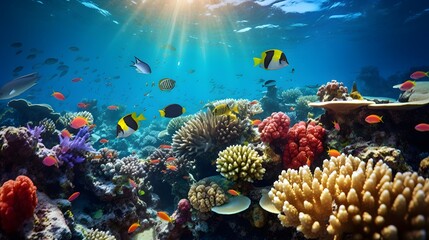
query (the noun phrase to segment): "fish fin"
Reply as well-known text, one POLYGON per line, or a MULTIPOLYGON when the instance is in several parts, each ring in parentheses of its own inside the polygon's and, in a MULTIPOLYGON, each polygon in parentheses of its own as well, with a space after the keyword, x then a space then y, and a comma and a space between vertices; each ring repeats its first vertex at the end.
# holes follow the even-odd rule
POLYGON ((161 117, 165 117, 165 111, 163 110, 159 110, 160 114, 161 117))
POLYGON ((186 112, 186 110, 183 106, 182 110, 182 114, 186 112))
POLYGON ((137 64, 138 63, 143 62, 135 56, 135 60, 137 64))
POLYGON ((139 121, 146 120, 146 119, 143 114, 140 114, 136 119, 139 121))
POLYGON ((12 89, 9 94, 9 96, 14 94, 16 91, 15 89, 12 89))
POLYGON ((239 113, 238 106, 238 104, 235 104, 231 110, 236 113, 239 113))
POLYGON ((254 63, 254 66, 257 66, 261 64, 262 60, 262 59, 254 57, 253 59, 254 63))
POLYGON ((382 115, 380 118, 380 121, 384 123, 382 118, 384 117, 382 115))
POLYGON ((400 87, 402 84, 403 83, 395 85, 394 84, 393 88, 400 88, 400 87))

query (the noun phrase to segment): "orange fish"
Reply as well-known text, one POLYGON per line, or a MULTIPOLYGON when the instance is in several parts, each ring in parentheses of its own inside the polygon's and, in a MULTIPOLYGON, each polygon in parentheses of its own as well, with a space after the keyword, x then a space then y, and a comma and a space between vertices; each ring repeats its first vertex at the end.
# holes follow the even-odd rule
POLYGON ((56 156, 47 156, 43 159, 42 163, 46 166, 51 167, 49 166, 55 165, 58 169, 58 160, 54 157, 56 156))
POLYGON ((72 193, 68 199, 68 201, 72 202, 74 200, 80 195, 80 192, 74 192, 73 195, 72 193))
POLYGON ((103 144, 110 142, 109 141, 109 140, 104 138, 103 138, 98 141, 103 144))
POLYGON ((80 108, 84 109, 88 108, 89 104, 83 103, 84 102, 80 102, 77 104, 78 108, 80 108))
POLYGON ((129 179, 129 183, 133 188, 137 188, 137 185, 135 181, 129 178, 128 181, 129 179))
POLYGON ((174 171, 178 171, 178 168, 176 166, 172 165, 168 165, 165 167, 169 170, 174 171))
POLYGON ((161 219, 168 222, 172 222, 173 220, 167 213, 163 211, 159 211, 158 213, 157 211, 157 216, 161 219))
POLYGON ((190 178, 190 176, 189 175, 185 175, 181 177, 185 180, 189 180, 190 178))
POLYGON ((177 158, 173 157, 168 157, 166 160, 167 162, 177 160, 177 158))
POLYGON ((173 147, 171 145, 167 145, 163 144, 159 146, 159 148, 164 149, 170 149, 173 147))
POLYGON ((425 123, 419 123, 421 124, 417 124, 415 127, 415 130, 422 132, 426 132, 429 131, 429 124, 425 123))
POLYGON ((419 71, 417 71, 413 73, 410 75, 410 79, 411 78, 416 80, 424 77, 429 77, 429 72, 419 71))
POLYGON ((239 196, 240 194, 241 193, 233 189, 230 189, 227 191, 230 195, 235 196, 239 196))
POLYGON ((64 138, 65 137, 71 138, 72 136, 72 135, 67 129, 63 129, 61 132, 61 136, 64 138))
POLYGON ((334 126, 334 128, 335 130, 340 131, 340 126, 338 122, 334 121, 332 122, 334 126))
POLYGON ((81 116, 79 116, 75 117, 70 123, 70 126, 75 129, 78 129, 86 125, 88 125, 88 120, 85 118, 81 116))
POLYGON ((93 156, 94 157, 92 158, 97 160, 102 158, 103 156, 101 154, 97 154, 93 156))
POLYGON ((253 120, 252 121, 252 125, 254 126, 258 126, 261 122, 261 120, 257 119, 253 120))
POLYGON ((138 223, 133 223, 128 229, 128 234, 133 233, 139 226, 140 228, 140 224, 138 223))
POLYGON ((307 157, 306 162, 307 166, 309 166, 310 167, 312 162, 309 157, 307 157))
POLYGON ((250 105, 254 105, 259 103, 259 101, 258 100, 254 100, 250 102, 250 105))
POLYGON ((119 107, 115 105, 111 105, 106 108, 109 110, 113 110, 114 111, 119 110, 119 107))
POLYGON ((89 126, 89 130, 91 130, 95 128, 96 126, 96 124, 92 124, 90 125, 89 126))
POLYGON ((151 165, 152 164, 156 164, 155 165, 160 163, 160 159, 154 159, 150 160, 151 165))
POLYGON ((413 88, 414 86, 415 88, 416 82, 414 81, 408 80, 406 81, 400 85, 399 89, 402 91, 406 91, 413 88))
POLYGON ((78 82, 82 81, 82 78, 78 77, 74 78, 70 81, 74 82, 78 82))
POLYGON ((328 149, 328 150, 327 152, 330 157, 337 157, 341 155, 341 154, 338 150, 334 149, 328 149))
POLYGON ((383 122, 382 119, 382 115, 381 117, 377 115, 373 115, 375 114, 371 115, 370 115, 365 118, 365 121, 370 124, 374 124, 376 123, 383 122))
POLYGON ((290 111, 295 111, 295 107, 291 106, 290 109, 290 111))
POLYGON ((50 96, 52 96, 58 100, 62 100, 61 101, 65 100, 65 96, 61 93, 60 92, 56 92, 54 91, 52 95, 50 96))

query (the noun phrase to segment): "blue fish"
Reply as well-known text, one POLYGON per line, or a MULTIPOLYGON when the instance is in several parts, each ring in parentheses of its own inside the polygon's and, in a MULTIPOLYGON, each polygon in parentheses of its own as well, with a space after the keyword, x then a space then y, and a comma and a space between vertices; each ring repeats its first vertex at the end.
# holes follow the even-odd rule
POLYGON ((143 74, 149 74, 151 73, 151 69, 149 65, 146 63, 140 60, 139 58, 135 57, 135 62, 131 61, 132 63, 131 67, 135 67, 136 71, 143 74))

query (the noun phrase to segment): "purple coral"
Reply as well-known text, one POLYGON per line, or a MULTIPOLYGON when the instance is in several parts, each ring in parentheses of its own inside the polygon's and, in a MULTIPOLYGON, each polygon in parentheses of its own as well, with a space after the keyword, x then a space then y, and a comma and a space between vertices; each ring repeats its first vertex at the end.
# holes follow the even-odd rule
POLYGON ((43 126, 35 126, 33 129, 28 123, 27 125, 27 129, 31 136, 34 140, 37 140, 37 142, 42 142, 41 134, 45 131, 45 127, 43 126))
POLYGON ((181 199, 178 204, 177 207, 176 211, 173 213, 172 218, 175 219, 175 224, 180 225, 182 225, 189 221, 191 218, 191 214, 190 209, 191 211, 191 206, 190 202, 186 199, 181 199))
POLYGON ((89 127, 85 126, 80 129, 76 136, 71 139, 67 137, 63 137, 59 135, 60 140, 60 144, 54 147, 56 150, 58 159, 69 164, 73 168, 74 164, 83 162, 85 160, 84 153, 90 151, 96 151, 91 145, 89 141, 90 136, 89 127))

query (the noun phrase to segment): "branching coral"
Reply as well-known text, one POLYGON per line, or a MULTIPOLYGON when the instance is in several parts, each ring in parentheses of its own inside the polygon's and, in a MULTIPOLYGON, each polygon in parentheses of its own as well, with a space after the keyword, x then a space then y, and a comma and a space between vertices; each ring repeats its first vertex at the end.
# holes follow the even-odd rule
POLYGON ((102 231, 98 229, 95 229, 95 230, 91 228, 90 230, 84 231, 84 233, 85 239, 90 240, 115 240, 116 238, 107 231, 102 231))
POLYGON ((216 162, 217 171, 219 172, 228 179, 235 181, 240 180, 251 182, 255 180, 262 180, 265 170, 262 165, 263 161, 262 157, 258 155, 258 152, 247 146, 233 145, 220 152, 216 162))
POLYGON ((57 158, 62 162, 69 164, 70 168, 74 166, 74 164, 83 162, 85 159, 85 153, 92 151, 96 151, 91 147, 89 127, 85 126, 85 127, 80 128, 78 133, 71 139, 68 137, 63 137, 59 135, 60 140, 60 144, 52 148, 55 150, 57 158))
POLYGON ((188 193, 188 198, 193 208, 201 212, 209 212, 212 207, 218 206, 224 204, 228 200, 223 190, 216 183, 202 180, 192 185, 188 193))
POLYGON ((172 118, 169 122, 167 126, 167 130, 168 134, 172 136, 174 134, 189 120, 192 118, 192 115, 188 115, 186 116, 181 116, 174 118, 172 118))
POLYGON ((392 170, 380 160, 376 163, 371 159, 367 163, 355 157, 342 155, 338 157, 323 161, 323 170, 316 168, 314 175, 306 165, 298 170, 283 171, 269 193, 269 196, 276 207, 282 211, 278 216, 283 226, 294 226, 308 238, 335 238, 340 239, 346 235, 361 239, 423 239, 427 236, 429 216, 429 179, 425 179, 412 172, 398 173, 392 180, 392 170))

